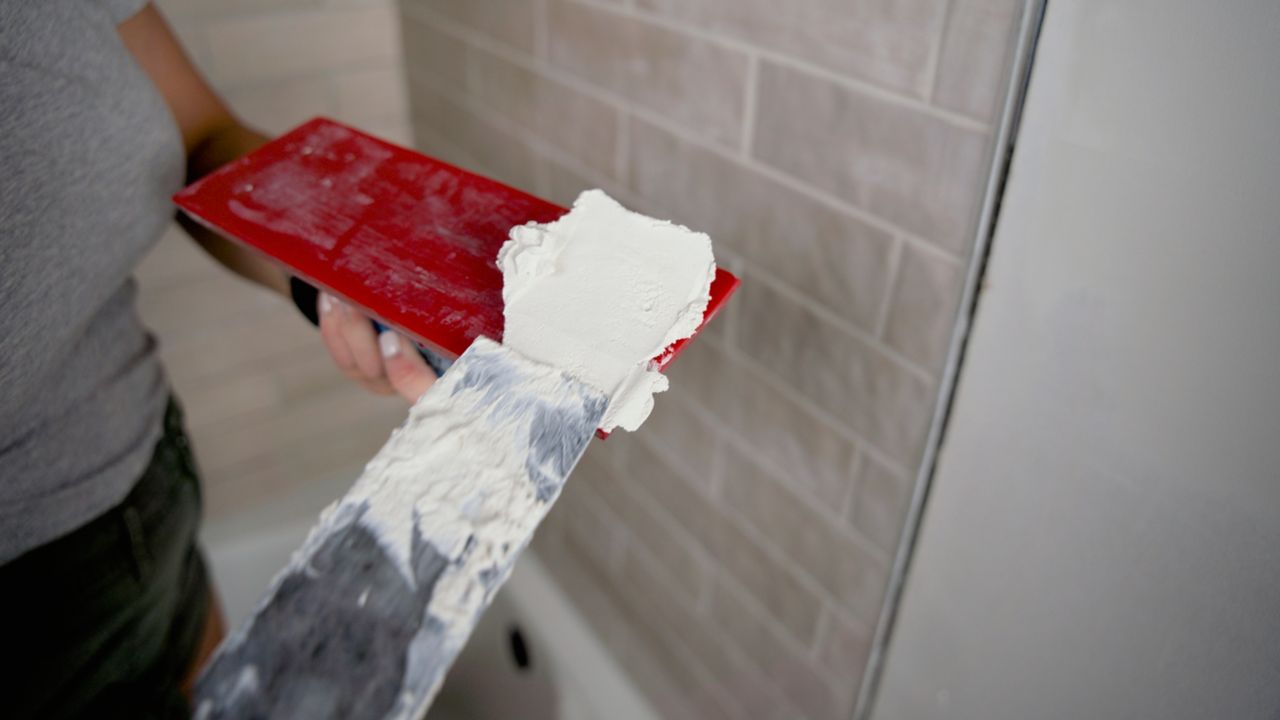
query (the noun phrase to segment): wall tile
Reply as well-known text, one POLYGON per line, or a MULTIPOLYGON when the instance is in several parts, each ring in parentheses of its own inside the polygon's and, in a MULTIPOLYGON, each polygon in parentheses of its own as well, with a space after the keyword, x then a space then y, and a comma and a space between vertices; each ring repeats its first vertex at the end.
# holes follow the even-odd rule
POLYGON ((433 89, 411 82, 410 87, 410 101, 413 117, 420 119, 418 124, 429 128, 446 141, 463 152, 465 156, 461 166, 531 192, 537 189, 538 157, 525 141, 497 125, 484 115, 433 89))
POLYGON ((1024 3, 1019 0, 954 0, 949 16, 940 55, 933 101, 943 107, 983 120, 993 121, 1006 84, 1006 67, 1013 48, 1014 34, 1024 3))
POLYGON ((360 127, 404 116, 407 111, 406 86, 404 73, 399 66, 340 72, 333 76, 337 105, 337 119, 360 127))
POLYGON ((639 7, 708 32, 722 34, 914 96, 924 96, 932 50, 938 39, 946 0, 763 0, 636 0, 639 7))
POLYGON ((757 157, 776 168, 900 226, 957 254, 966 251, 985 177, 987 136, 881 98, 876 98, 819 77, 765 62, 761 65, 753 149, 757 157))
MULTIPOLYGON (((852 484, 851 470, 855 449, 853 443, 798 404, 793 396, 766 383, 725 352, 709 343, 694 343, 668 371, 673 387, 698 404, 733 433, 739 445, 744 444, 778 472, 784 472, 820 502, 841 507, 852 484)), ((743 324, 754 322, 745 306, 734 310, 747 317, 743 324)))
POLYGON ((692 411, 685 401, 682 390, 674 387, 666 393, 656 396, 653 412, 645 422, 643 438, 662 450, 666 458, 686 471, 687 477, 705 488, 710 487, 713 460, 719 441, 711 425, 700 415, 692 411))
POLYGON ((846 720, 852 711, 852 703, 841 698, 796 645, 785 640, 771 618, 747 601, 741 591, 723 582, 713 587, 709 613, 713 622, 729 642, 742 649, 779 689, 787 699, 812 719, 846 720))
POLYGON ((915 465, 933 405, 933 386, 878 349, 839 328, 761 282, 747 280, 739 292, 741 309, 753 322, 741 324, 738 335, 740 347, 765 366, 777 370, 782 380, 904 465, 915 465))
POLYGON ((962 290, 964 268, 956 262, 908 245, 904 250, 891 302, 885 334, 886 342, 905 356, 932 372, 939 372, 944 362, 955 320, 955 314, 962 290))
POLYGON ((235 114, 247 123, 271 135, 280 134, 317 115, 334 115, 338 110, 330 80, 324 77, 311 76, 286 79, 266 85, 228 91, 223 97, 235 114))
POLYGON ((530 0, 402 0, 406 6, 420 7, 499 42, 527 53, 533 53, 535 3, 530 0))
POLYGON ((910 479, 902 476, 869 457, 864 456, 852 508, 851 518, 854 527, 863 535, 884 551, 891 554, 896 551, 909 503, 912 487, 910 479))
POLYGON ((618 583, 624 606, 654 628, 658 628, 688 650, 715 677, 715 684, 741 707, 750 709, 753 716, 778 717, 780 700, 770 679, 743 656, 730 650, 722 633, 716 632, 711 623, 696 613, 690 606, 677 602, 678 598, 666 589, 667 581, 655 563, 637 553, 626 553, 618 583))
POLYGON ((871 626, 856 624, 844 618, 841 613, 828 611, 826 631, 820 641, 818 658, 822 670, 833 684, 844 689, 844 696, 850 701, 856 698, 871 649, 871 626))
POLYGON ((585 167, 607 176, 613 174, 618 131, 618 111, 608 104, 579 92, 553 79, 515 64, 483 50, 476 50, 472 57, 475 67, 477 97, 485 104, 504 116, 517 121, 558 149, 575 158, 585 167))
POLYGON ((747 56, 707 41, 653 25, 627 16, 562 0, 550 0, 550 61, 557 68, 603 88, 687 128, 698 135, 733 146, 739 142, 743 120, 747 71, 747 56))
POLYGON ((207 34, 214 78, 221 87, 257 83, 307 72, 317 72, 351 67, 362 63, 397 62, 400 56, 400 40, 395 13, 391 8, 382 6, 293 11, 276 15, 235 17, 210 21, 207 34))
POLYGON ((640 499, 629 488, 625 476, 597 460, 585 460, 574 474, 574 481, 596 496, 630 532, 634 541, 645 547, 657 560, 676 583, 673 591, 681 593, 692 602, 701 596, 708 576, 704 558, 693 539, 670 517, 655 510, 650 502, 640 499))
POLYGON ((675 720, 729 720, 741 714, 727 709, 720 698, 708 694, 703 679, 706 673, 685 651, 673 652, 657 641, 656 634, 622 611, 612 577, 595 572, 576 561, 574 550, 560 551, 538 555, 543 564, 607 648, 660 717, 675 720), (699 698, 704 701, 695 704, 691 698, 699 698))
POLYGON ((723 511, 666 465, 659 455, 643 444, 637 444, 629 460, 628 482, 647 494, 699 541, 709 554, 757 598, 777 620, 802 642, 808 642, 812 637, 820 607, 817 597, 800 582, 793 567, 766 552, 757 540, 747 536, 723 511))
POLYGON ((879 611, 887 563, 840 529, 834 520, 775 478, 767 474, 740 453, 730 452, 725 457, 725 468, 721 490, 726 503, 755 527, 766 538, 833 595, 849 611, 872 623, 879 611))
POLYGON ((715 242, 742 254, 747 260, 821 302, 836 313, 865 328, 872 328, 886 290, 892 239, 888 233, 782 185, 716 153, 684 141, 648 123, 635 119, 631 120, 628 183, 635 192, 654 201, 664 215, 710 234, 715 242))
MULTIPOLYGON (((467 43, 424 20, 420 14, 407 11, 401 14, 402 24, 401 29, 404 47, 404 63, 406 75, 410 83, 433 88, 450 93, 465 93, 468 89, 468 62, 471 51, 467 43)), ((416 115, 415 122, 427 119, 416 115)))

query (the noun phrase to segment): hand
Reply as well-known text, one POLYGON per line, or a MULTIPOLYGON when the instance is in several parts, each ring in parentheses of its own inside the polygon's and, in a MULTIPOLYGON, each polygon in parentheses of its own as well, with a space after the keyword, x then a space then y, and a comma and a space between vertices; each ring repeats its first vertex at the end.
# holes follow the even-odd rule
POLYGON ((397 393, 414 403, 436 381, 436 375, 420 356, 412 343, 397 333, 388 330, 378 335, 370 319, 355 309, 327 293, 320 293, 318 301, 321 335, 332 358, 345 375, 372 392, 385 395, 397 393))

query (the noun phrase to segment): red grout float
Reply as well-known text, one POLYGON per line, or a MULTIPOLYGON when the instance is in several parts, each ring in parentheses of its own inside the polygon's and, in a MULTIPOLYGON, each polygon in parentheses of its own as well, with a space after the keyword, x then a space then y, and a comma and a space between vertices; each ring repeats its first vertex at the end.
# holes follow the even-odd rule
MULTIPOLYGON (((562 216, 567 209, 509 186, 324 118, 313 119, 175 194, 174 202, 199 222, 279 262, 297 276, 340 297, 446 359, 457 358, 479 335, 503 341, 502 275, 495 260, 512 227, 530 222, 548 223, 562 216)), ((702 325, 712 319, 739 285, 738 277, 717 267, 702 325)), ((692 337, 675 342, 654 358, 657 371, 667 368, 692 337)))

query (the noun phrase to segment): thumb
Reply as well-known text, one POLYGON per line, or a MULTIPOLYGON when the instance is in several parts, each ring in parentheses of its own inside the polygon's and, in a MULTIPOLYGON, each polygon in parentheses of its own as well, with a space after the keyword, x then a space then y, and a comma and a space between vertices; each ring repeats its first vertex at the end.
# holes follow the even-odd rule
POLYGON ((386 376, 392 387, 401 395, 411 402, 416 402, 434 383, 436 379, 435 373, 420 356, 412 344, 396 332, 387 330, 379 334, 379 344, 386 376))

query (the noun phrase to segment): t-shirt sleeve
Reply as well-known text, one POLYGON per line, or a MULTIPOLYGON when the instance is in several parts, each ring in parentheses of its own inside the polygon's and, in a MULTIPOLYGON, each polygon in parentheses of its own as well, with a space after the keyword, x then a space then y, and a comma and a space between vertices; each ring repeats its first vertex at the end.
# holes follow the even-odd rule
POLYGON ((117 24, 122 23, 140 11, 151 0, 97 0, 105 8, 112 19, 117 24))

